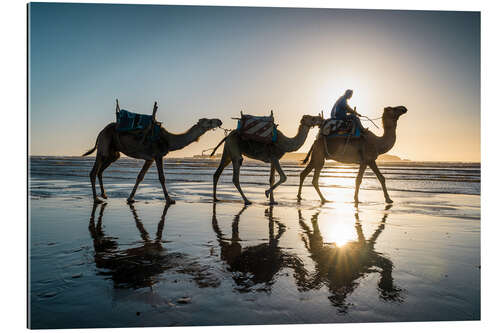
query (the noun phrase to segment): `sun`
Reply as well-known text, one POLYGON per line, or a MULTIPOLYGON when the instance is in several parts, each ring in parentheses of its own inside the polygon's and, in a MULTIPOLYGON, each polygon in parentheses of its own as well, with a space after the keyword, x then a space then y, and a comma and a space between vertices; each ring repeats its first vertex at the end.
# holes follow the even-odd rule
POLYGON ((334 103, 348 89, 353 89, 353 97, 349 100, 349 104, 352 108, 356 107, 358 112, 364 115, 371 117, 376 116, 375 101, 373 93, 375 89, 371 80, 360 75, 350 73, 347 75, 336 76, 321 85, 317 91, 317 96, 318 102, 322 107, 324 111, 325 117, 329 116, 334 103))

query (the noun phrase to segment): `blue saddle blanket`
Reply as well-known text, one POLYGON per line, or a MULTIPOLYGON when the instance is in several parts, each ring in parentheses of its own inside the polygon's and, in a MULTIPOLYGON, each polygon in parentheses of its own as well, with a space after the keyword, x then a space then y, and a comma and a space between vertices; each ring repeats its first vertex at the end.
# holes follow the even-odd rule
POLYGON ((149 127, 152 122, 152 116, 150 115, 139 114, 128 111, 122 109, 117 115, 117 131, 121 132, 137 130, 146 129, 149 127))
MULTIPOLYGON (((116 130, 119 132, 126 132, 140 130, 144 130, 148 128, 151 124, 153 120, 152 116, 148 115, 135 113, 123 109, 118 113, 116 115, 117 119, 116 120, 117 125, 116 130)), ((160 127, 159 123, 154 125, 152 133, 146 138, 150 141, 156 141, 159 137, 160 131, 160 127)))

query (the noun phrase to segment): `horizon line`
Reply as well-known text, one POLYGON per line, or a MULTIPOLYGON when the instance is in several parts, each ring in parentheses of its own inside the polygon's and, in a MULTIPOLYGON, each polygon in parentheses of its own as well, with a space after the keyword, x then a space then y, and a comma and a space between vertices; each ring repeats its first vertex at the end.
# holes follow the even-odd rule
MULTIPOLYGON (((480 164, 482 161, 471 161, 449 160, 417 160, 403 159, 398 156, 402 160, 398 161, 386 161, 385 162, 396 163, 412 163, 410 162, 417 163, 473 163, 480 164)), ((28 154, 28 157, 80 157, 88 159, 90 157, 95 157, 91 155, 87 156, 75 155, 37 155, 33 154, 33 155, 28 154)), ((193 156, 169 157, 165 156, 164 159, 200 159, 202 158, 197 158, 193 156)), ((126 156, 127 155, 123 155, 119 157, 129 159, 138 160, 138 159, 126 156)), ((336 161, 332 160, 326 162, 335 162, 341 164, 347 164, 336 161)), ((217 159, 215 158, 207 158, 210 159, 217 159)), ((354 164, 352 163, 346 163, 349 164, 354 164)), ((381 163, 385 161, 380 161, 381 163)), ((395 156, 397 155, 392 155, 395 156)))

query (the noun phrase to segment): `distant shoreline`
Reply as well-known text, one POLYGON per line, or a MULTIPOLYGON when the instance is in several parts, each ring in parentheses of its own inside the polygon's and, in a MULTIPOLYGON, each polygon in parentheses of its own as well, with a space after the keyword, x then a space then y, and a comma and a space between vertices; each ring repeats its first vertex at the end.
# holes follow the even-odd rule
MULTIPOLYGON (((452 166, 477 167, 481 167, 481 162, 472 162, 450 161, 417 161, 398 159, 400 160, 386 159, 377 159, 377 162, 382 165, 401 166, 406 166, 410 165, 415 166, 448 166, 446 165, 452 166)), ((179 162, 184 161, 195 162, 197 161, 202 162, 212 162, 215 164, 219 162, 220 156, 217 155, 211 158, 207 156, 205 157, 165 157, 164 159, 171 162, 179 162)), ((66 155, 29 155, 29 158, 76 158, 89 159, 93 160, 96 156, 89 156, 85 157, 66 155)), ((300 162, 302 158, 283 158, 280 162, 287 164, 295 164, 302 165, 300 162)), ((347 164, 329 160, 325 162, 330 165, 354 165, 352 164, 347 164)), ((246 161, 258 164, 266 164, 266 163, 248 158, 244 157, 246 161)), ((121 158, 125 159, 136 160, 122 154, 121 158)), ((307 154, 303 153, 304 157, 307 154)))

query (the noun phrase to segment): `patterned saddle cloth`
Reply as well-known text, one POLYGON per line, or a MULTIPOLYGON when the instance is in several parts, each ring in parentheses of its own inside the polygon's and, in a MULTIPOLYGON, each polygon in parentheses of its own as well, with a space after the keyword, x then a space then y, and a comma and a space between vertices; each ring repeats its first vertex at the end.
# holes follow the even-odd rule
POLYGON ((241 138, 245 140, 249 140, 264 143, 271 143, 276 141, 277 137, 277 129, 274 120, 274 116, 261 116, 243 115, 238 121, 237 129, 240 134, 241 138))
POLYGON ((345 120, 329 119, 325 123, 322 127, 320 133, 329 137, 346 137, 351 136, 351 138, 356 138, 360 137, 361 133, 360 129, 357 125, 353 133, 353 126, 355 126, 354 122, 350 119, 345 120))
MULTIPOLYGON (((120 112, 116 113, 116 125, 117 123, 116 130, 119 132, 127 132, 143 136, 146 134, 144 131, 150 128, 153 121, 153 119, 151 115, 140 114, 121 109, 120 112)), ((147 137, 148 141, 155 141, 159 139, 160 128, 160 124, 155 123, 151 131, 147 137)))

